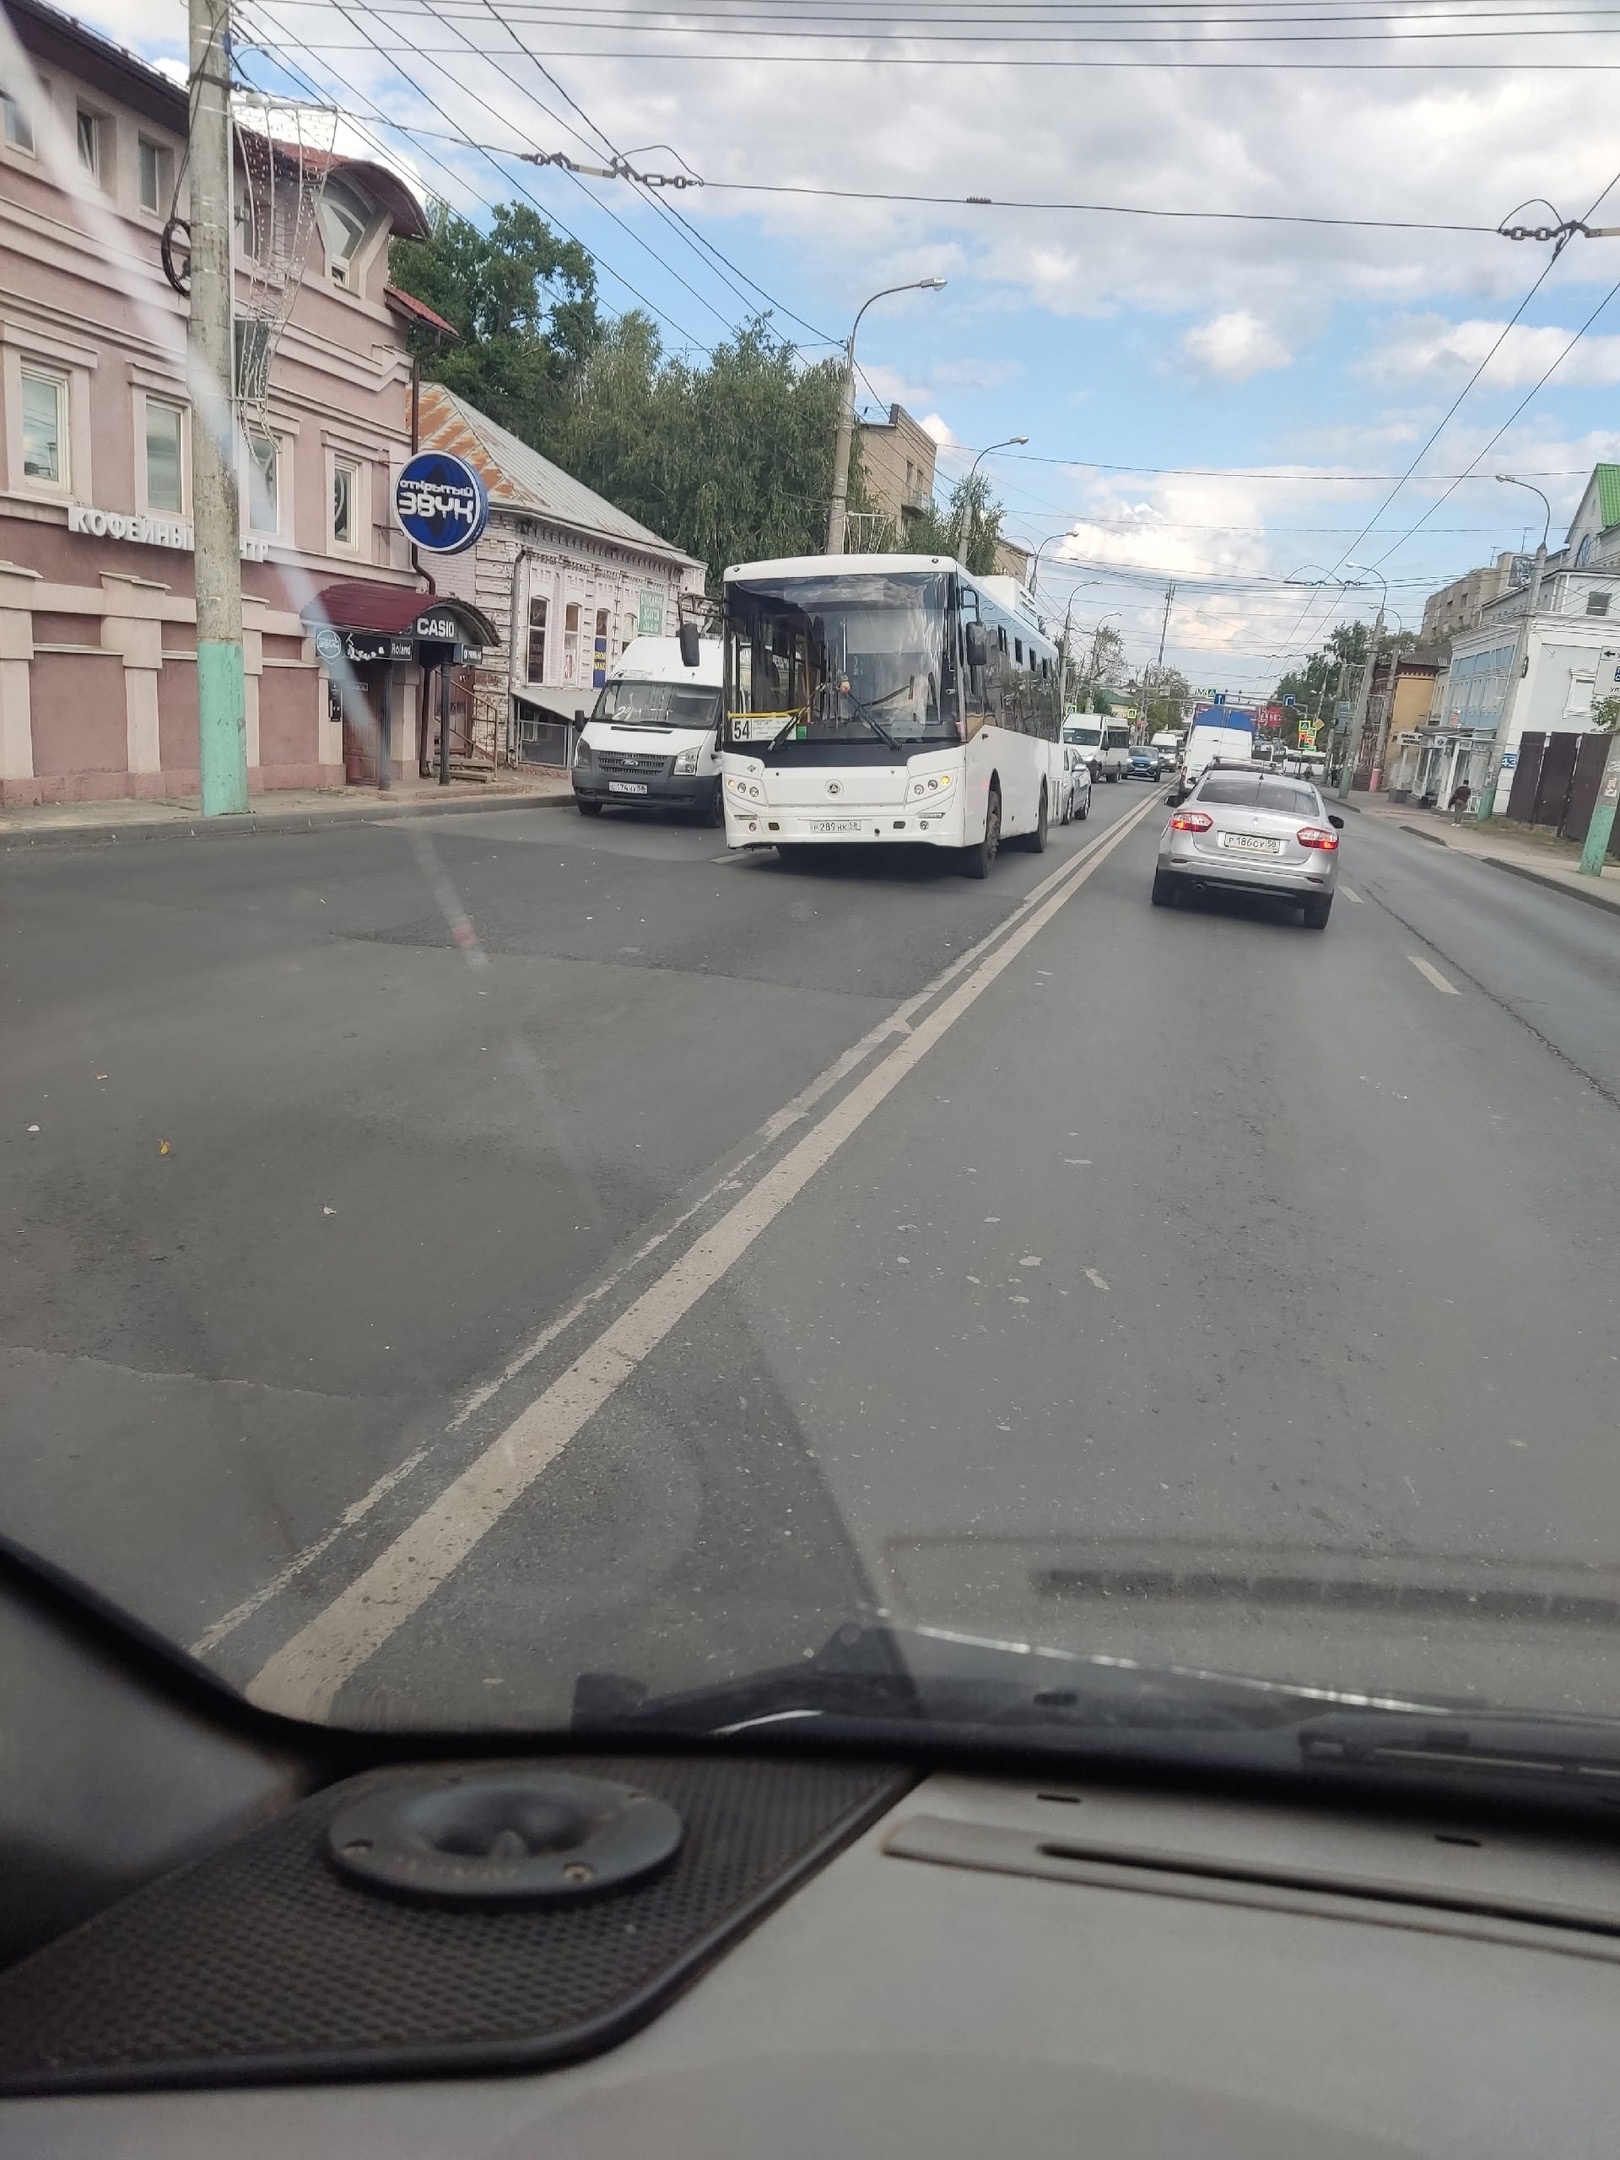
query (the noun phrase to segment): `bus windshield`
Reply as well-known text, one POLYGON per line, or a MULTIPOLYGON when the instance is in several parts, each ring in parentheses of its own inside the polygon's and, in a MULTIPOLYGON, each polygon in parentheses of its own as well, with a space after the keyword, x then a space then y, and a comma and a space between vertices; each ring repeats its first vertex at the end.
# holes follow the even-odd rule
POLYGON ((961 739, 952 639, 947 636, 949 581, 943 573, 833 574, 729 583, 727 590, 728 674, 732 741, 753 745, 775 741, 878 741, 898 745, 955 743, 961 739))

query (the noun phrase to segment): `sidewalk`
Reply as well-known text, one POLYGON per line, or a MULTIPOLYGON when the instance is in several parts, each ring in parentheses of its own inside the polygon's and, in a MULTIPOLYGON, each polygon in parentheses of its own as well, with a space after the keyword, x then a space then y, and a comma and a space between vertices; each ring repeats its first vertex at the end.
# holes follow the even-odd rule
POLYGON ((1353 790, 1349 806, 1376 819, 1587 903, 1620 915, 1620 864, 1610 859, 1599 879, 1581 875, 1576 868, 1582 850, 1576 842, 1559 841, 1552 834, 1493 817, 1483 828, 1470 818, 1454 827, 1448 811, 1423 811, 1410 804, 1392 806, 1385 796, 1353 790))
POLYGON ((410 770, 386 794, 373 788, 271 792, 253 797, 247 814, 202 820, 198 798, 94 801, 0 808, 0 851, 43 846, 113 845, 171 838, 214 838, 245 834, 305 831, 447 813, 508 809, 571 797, 572 781, 567 771, 534 768, 504 771, 489 781, 459 780, 442 787, 410 770))

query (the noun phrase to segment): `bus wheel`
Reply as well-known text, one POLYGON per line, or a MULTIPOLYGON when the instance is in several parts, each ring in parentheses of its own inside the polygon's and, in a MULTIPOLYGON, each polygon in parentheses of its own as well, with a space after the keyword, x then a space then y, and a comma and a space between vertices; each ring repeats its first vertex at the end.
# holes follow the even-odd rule
POLYGON ((987 877, 999 851, 1001 827, 1001 798, 999 788, 993 781, 988 794, 985 834, 982 840, 962 850, 962 871, 968 878, 983 879, 987 877))
POLYGON ((1049 827, 1049 810, 1047 790, 1043 782, 1040 797, 1037 824, 1034 830, 1023 838, 1023 845, 1028 852, 1039 854, 1046 851, 1049 827))

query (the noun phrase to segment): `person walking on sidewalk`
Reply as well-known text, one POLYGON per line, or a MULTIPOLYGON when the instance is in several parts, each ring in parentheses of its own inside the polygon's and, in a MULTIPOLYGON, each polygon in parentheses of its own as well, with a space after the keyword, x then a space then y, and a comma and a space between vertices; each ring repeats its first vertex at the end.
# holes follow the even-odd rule
POLYGON ((1470 803, 1471 793, 1469 785, 1465 782, 1460 782, 1453 790, 1449 799, 1449 805, 1452 824, 1460 826, 1470 803))

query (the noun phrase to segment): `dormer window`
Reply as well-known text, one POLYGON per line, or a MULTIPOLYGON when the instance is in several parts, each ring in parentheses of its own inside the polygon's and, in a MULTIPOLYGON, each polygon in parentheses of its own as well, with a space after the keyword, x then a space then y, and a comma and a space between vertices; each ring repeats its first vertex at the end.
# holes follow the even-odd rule
POLYGON ((354 289, 354 261, 372 226, 374 214, 370 207, 354 189, 334 178, 327 181, 322 197, 320 220, 329 273, 334 284, 344 289, 354 289))

